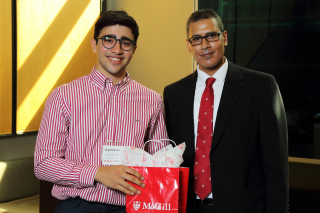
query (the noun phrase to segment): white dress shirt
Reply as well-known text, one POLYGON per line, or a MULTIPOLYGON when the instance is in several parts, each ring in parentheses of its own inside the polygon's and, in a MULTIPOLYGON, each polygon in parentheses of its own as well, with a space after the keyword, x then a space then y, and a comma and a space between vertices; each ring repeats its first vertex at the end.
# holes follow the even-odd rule
MULTIPOLYGON (((216 73, 212 76, 209 75, 199 69, 199 64, 197 67, 198 76, 196 84, 194 100, 194 134, 197 135, 198 129, 198 121, 200 106, 201 98, 206 86, 206 82, 207 78, 212 77, 214 77, 216 80, 213 85, 214 97, 213 119, 213 133, 214 135, 214 130, 217 113, 222 93, 226 75, 228 68, 228 63, 226 58, 225 62, 216 73)), ((208 198, 212 198, 212 193, 211 193, 206 197, 208 198)), ((197 137, 195 137, 195 148, 197 141, 197 137)), ((197 199, 201 199, 198 197, 197 195, 197 199)))

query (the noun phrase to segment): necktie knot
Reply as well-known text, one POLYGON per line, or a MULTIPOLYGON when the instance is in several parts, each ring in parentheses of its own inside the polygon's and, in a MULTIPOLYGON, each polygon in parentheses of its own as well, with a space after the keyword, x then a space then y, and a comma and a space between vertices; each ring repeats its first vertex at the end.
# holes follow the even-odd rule
POLYGON ((208 78, 207 77, 206 83, 206 87, 212 87, 212 86, 216 79, 212 77, 208 78))

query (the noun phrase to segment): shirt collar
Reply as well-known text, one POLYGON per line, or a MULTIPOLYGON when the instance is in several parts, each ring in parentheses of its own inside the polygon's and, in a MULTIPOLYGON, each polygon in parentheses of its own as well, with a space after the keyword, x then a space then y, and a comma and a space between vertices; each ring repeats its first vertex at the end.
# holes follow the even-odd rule
POLYGON ((206 84, 206 79, 210 77, 213 77, 218 81, 222 83, 225 81, 226 74, 228 69, 228 62, 226 58, 224 63, 219 69, 213 76, 208 75, 208 74, 201 70, 200 71, 199 65, 197 65, 198 79, 199 82, 206 84))
MULTIPOLYGON (((112 79, 110 78, 108 78, 98 71, 97 71, 95 67, 94 67, 91 73, 90 72, 90 77, 92 81, 99 89, 104 90, 108 84, 112 84, 112 79)), ((128 72, 127 71, 126 76, 122 81, 119 82, 114 86, 118 85, 120 89, 120 91, 123 91, 128 85, 131 79, 128 72)))

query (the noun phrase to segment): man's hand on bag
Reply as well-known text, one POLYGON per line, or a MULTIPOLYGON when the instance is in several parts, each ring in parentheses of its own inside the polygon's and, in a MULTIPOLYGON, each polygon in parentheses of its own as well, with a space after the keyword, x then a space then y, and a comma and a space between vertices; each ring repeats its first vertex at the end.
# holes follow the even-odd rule
POLYGON ((144 179, 140 173, 133 169, 126 166, 120 165, 115 165, 117 166, 113 166, 99 167, 95 177, 95 180, 101 183, 105 186, 109 188, 116 189, 120 191, 129 195, 140 194, 141 194, 141 191, 135 188, 127 182, 125 181, 127 180, 141 187, 145 187, 145 184, 142 182, 144 179))

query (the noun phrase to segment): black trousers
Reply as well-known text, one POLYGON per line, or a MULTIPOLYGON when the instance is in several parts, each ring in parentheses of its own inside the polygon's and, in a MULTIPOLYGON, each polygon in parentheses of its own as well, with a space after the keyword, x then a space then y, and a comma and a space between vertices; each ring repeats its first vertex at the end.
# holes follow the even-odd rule
POLYGON ((196 202, 196 213, 214 213, 214 205, 210 205, 202 203, 200 199, 197 199, 196 202))
POLYGON ((71 198, 64 200, 60 200, 57 205, 54 213, 126 213, 126 211, 125 206, 118 206, 101 203, 93 202, 89 202, 78 197, 76 198, 71 198))

